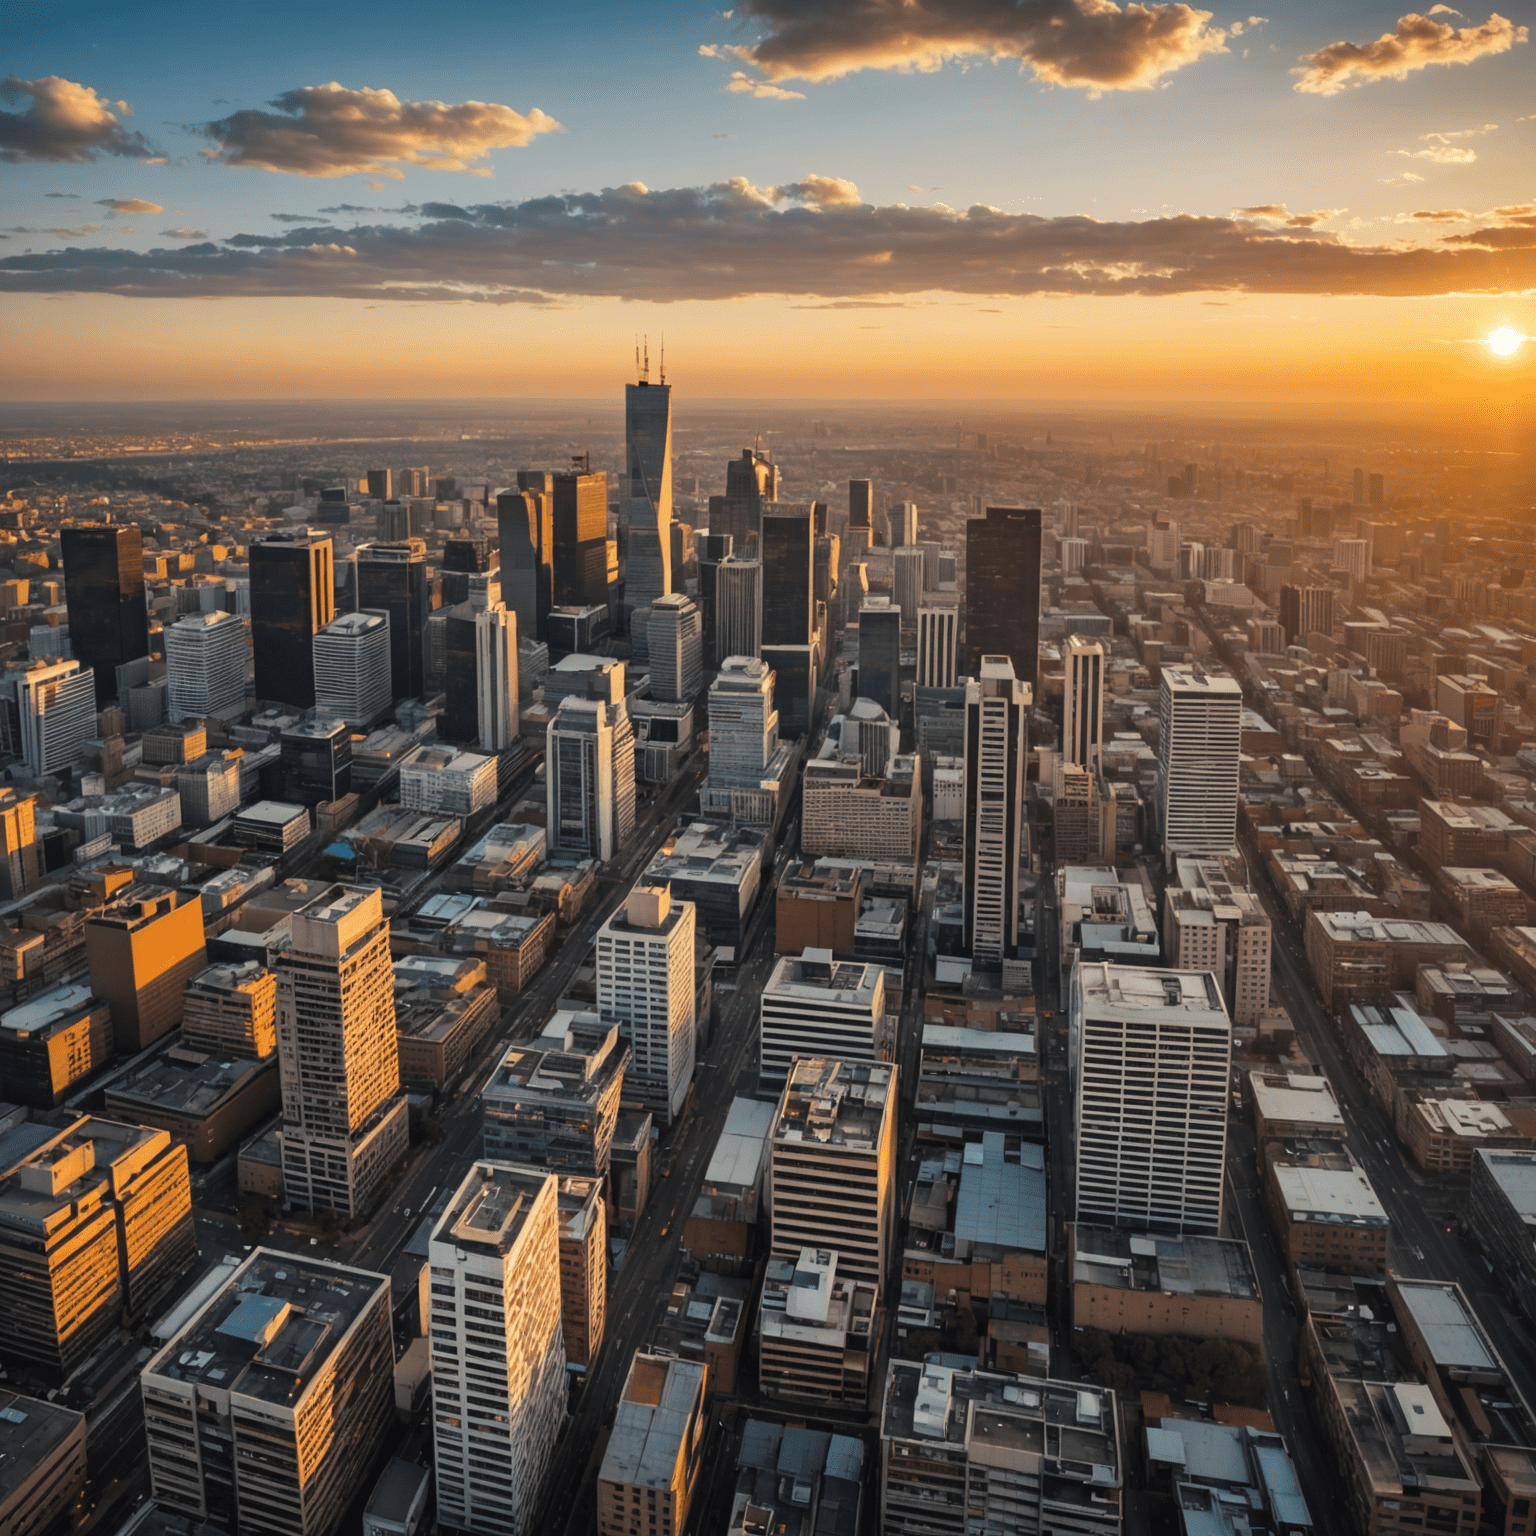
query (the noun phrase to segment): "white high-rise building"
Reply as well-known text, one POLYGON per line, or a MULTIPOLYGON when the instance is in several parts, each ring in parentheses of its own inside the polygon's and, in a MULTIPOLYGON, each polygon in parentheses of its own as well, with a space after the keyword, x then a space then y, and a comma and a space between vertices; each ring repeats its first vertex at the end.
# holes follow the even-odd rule
POLYGON ((316 633, 312 641, 317 711, 341 718, 348 726, 365 727, 381 716, 392 704, 389 615, 381 610, 362 610, 341 615, 316 633))
POLYGON ((922 606, 918 613, 917 667, 916 678, 917 686, 950 689, 957 686, 958 609, 954 604, 922 606))
POLYGON ((653 385, 643 376, 640 382, 625 387, 626 450, 627 465, 624 488, 628 535, 627 567, 624 604, 627 616, 636 610, 650 607, 656 599, 672 590, 671 552, 672 492, 670 387, 663 381, 653 385))
POLYGON ((763 614, 763 569, 760 561, 731 556, 719 563, 716 573, 715 626, 715 656, 722 664, 727 657, 736 656, 756 658, 761 653, 763 614))
POLYGON ((623 697, 607 699, 572 695, 562 699, 546 730, 547 827, 549 851, 607 862, 616 856, 631 837, 635 820, 635 733, 623 697))
POLYGON ((291 944, 275 960, 278 982, 276 1019, 283 1115, 280 1137, 285 1197, 301 1210, 334 1210, 353 1217, 368 1214, 386 1178, 403 1159, 408 1147, 408 1106, 400 1085, 389 924, 383 913, 380 891, 334 885, 293 914, 291 944))
POLYGON ((1149 530, 1149 564, 1153 571, 1174 575, 1178 569, 1181 540, 1178 522, 1165 519, 1155 519, 1149 530))
POLYGON ((1076 1221, 1091 1224, 1128 1227, 1144 1232, 1220 1235, 1232 1026, 1213 974, 1079 961, 1072 972, 1068 1023, 1077 1144, 1076 1221))
POLYGON ((1102 763, 1102 733, 1104 666, 1105 658, 1102 643, 1077 635, 1069 637, 1064 658, 1065 666, 1062 757, 1064 762, 1098 772, 1102 763))
POLYGON ((1165 852, 1170 853, 1222 854, 1235 844, 1243 696, 1240 685, 1230 676, 1209 674, 1197 665, 1170 665, 1161 669, 1160 728, 1157 789, 1160 824, 1165 852))
POLYGON ((925 582, 925 553, 921 546, 913 544, 900 547, 893 552, 893 590, 894 602, 901 610, 901 625, 904 630, 917 629, 925 582))
POLYGON ((447 1528, 493 1536, 527 1536, 531 1531, 564 1413, 567 1388, 561 1322, 558 1179, 546 1169, 483 1161, 474 1164, 448 1203, 429 1240, 434 1457, 438 1519, 447 1528))
POLYGON ((475 614, 478 744, 484 752, 497 753, 508 750, 517 739, 520 723, 519 704, 517 613, 498 602, 475 614))
POLYGON ((97 735, 94 669, 82 667, 78 659, 36 664, 15 675, 15 682, 20 750, 30 774, 41 775, 76 766, 83 760, 87 743, 97 735))
POLYGON ((663 1125, 670 1125, 682 1111, 693 1078, 696 1052, 696 994, 694 976, 696 913, 692 902, 673 902, 669 885, 636 884, 623 905, 599 930, 596 941, 598 1013, 605 1024, 617 1024, 632 1053, 625 1074, 625 1088, 663 1125))
POLYGON ((1026 805, 1027 721, 1032 698, 1031 686, 1017 678, 1008 656, 983 656, 978 679, 967 679, 965 739, 966 804, 964 843, 964 943, 976 962, 997 965, 1016 951, 1018 932, 1019 872, 1026 805))
POLYGON ((1078 575, 1082 573, 1087 562, 1088 541, 1079 537, 1064 537, 1059 542, 1059 553, 1063 575, 1078 575))
POLYGON ((913 546, 918 543, 918 505, 912 502, 902 502, 891 508, 889 515, 890 540, 893 547, 913 546))
POLYGON ((1333 565, 1335 569, 1346 571, 1353 577, 1363 580, 1370 576, 1371 560, 1370 540, 1362 538, 1343 538, 1335 540, 1333 565))
POLYGON ((689 702, 701 691, 703 669, 703 640, 701 615, 692 600, 682 594, 664 594, 654 600, 649 610, 648 639, 652 698, 666 702, 689 702))
POLYGON ((785 1082, 796 1057, 826 1057, 847 1062, 872 1063, 879 1060, 884 1028, 885 995, 883 966, 856 961, 835 961, 831 950, 808 948, 799 956, 781 955, 760 997, 760 1079, 766 1087, 785 1082))
POLYGON ((761 661, 740 655, 726 657, 709 691, 710 752, 709 767, 710 784, 722 786, 756 787, 779 746, 778 713, 774 706, 774 671, 761 661))
POLYGON ((244 712, 248 647, 248 622, 229 612, 191 613, 163 629, 166 665, 168 718, 174 723, 189 718, 231 719, 244 712))

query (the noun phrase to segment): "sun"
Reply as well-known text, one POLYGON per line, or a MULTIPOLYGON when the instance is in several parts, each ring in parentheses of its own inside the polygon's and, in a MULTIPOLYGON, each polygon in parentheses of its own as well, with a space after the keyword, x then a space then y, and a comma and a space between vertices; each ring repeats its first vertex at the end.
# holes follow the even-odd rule
POLYGON ((1486 344, 1495 355, 1501 357, 1508 357, 1513 355, 1527 338, 1511 327, 1501 326, 1490 332, 1486 339, 1486 344))

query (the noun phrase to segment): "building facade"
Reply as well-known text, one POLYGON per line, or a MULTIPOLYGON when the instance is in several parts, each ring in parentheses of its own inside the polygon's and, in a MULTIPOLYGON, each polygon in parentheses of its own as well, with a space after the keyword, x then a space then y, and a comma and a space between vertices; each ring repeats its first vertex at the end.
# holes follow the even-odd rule
POLYGON ((979 963, 996 964, 1015 953, 1018 940, 1019 875, 1026 815, 1027 716, 1032 699, 1031 686, 1020 679, 1007 656, 986 655, 966 684, 964 868, 964 947, 979 963))
POLYGON ((1224 853, 1235 844, 1243 697, 1240 685, 1230 677, 1209 674, 1196 665, 1163 667, 1161 679, 1158 763, 1158 809, 1166 853, 1224 853))

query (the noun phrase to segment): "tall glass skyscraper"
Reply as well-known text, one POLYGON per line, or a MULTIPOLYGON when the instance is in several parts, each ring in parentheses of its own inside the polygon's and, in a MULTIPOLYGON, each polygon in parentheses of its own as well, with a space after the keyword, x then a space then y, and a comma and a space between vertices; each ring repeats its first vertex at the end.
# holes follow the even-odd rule
POLYGON ((116 667, 149 654, 148 627, 141 532, 137 525, 90 524, 60 530, 71 647, 82 668, 93 669, 98 707, 116 696, 116 667))
POLYGON ((409 539, 391 543, 375 543, 359 548, 356 560, 357 608, 387 612, 390 623, 392 689, 396 700, 421 697, 425 684, 425 626, 428 602, 425 540, 409 539))
POLYGON ((1009 656, 1017 679, 1029 686, 1032 696, 1037 687, 1042 535, 1042 511, 1038 509, 988 507, 984 518, 970 520, 966 526, 967 550, 965 671, 973 677, 979 676, 982 656, 1009 656))
POLYGON ((553 573, 554 603, 559 606, 593 607, 607 602, 607 477, 605 472, 572 472, 553 475, 553 573))
POLYGON ((312 708, 316 700, 313 661, 313 637, 335 618, 333 544, 330 533, 306 530, 278 534, 251 546, 249 559, 251 622, 257 700, 303 709, 312 708))
POLYGON ((551 496, 545 492, 504 490, 497 493, 497 510, 503 602, 516 613, 519 634, 533 640, 547 641, 547 614, 553 602, 553 574, 554 540, 551 496))
POLYGON ((812 643, 814 624, 814 524, 811 505, 782 503, 764 506, 761 529, 761 562, 763 569, 763 613, 761 638, 764 645, 806 645, 812 643))
POLYGON ((672 591, 671 568, 672 486, 670 385, 643 380, 625 387, 626 452, 626 519, 628 530, 627 577, 624 603, 626 622, 635 609, 648 608, 657 597, 672 591))

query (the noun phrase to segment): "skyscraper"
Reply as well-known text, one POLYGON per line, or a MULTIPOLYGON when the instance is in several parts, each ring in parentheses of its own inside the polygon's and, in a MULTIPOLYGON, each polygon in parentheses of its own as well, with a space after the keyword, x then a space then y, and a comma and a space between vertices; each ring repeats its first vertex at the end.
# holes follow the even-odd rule
POLYGON ((787 1082, 797 1058, 823 1057, 852 1066, 856 1063, 873 1064, 880 1059, 885 1011, 884 971, 880 965, 835 960, 830 949, 806 948, 801 955, 780 955, 759 997, 759 1042, 760 1080, 765 1087, 787 1082))
POLYGON ((333 546, 331 534, 308 529, 274 535, 249 547, 251 629, 257 699, 304 710, 316 704, 313 639, 335 616, 333 546))
POLYGON ((561 1329, 558 1178, 541 1169, 477 1161, 454 1193, 431 1235, 433 1424, 438 1518, 448 1528, 494 1536, 528 1536, 566 1406, 565 1359, 561 1329))
POLYGON ((868 598, 858 611, 859 659, 858 692, 860 697, 875 700, 893 721, 899 721, 901 713, 900 664, 902 610, 884 597, 868 598))
POLYGON ((718 565, 715 575, 716 585, 715 607, 716 617, 715 654, 717 666, 732 656, 756 657, 760 655, 762 640, 763 569, 761 562, 731 555, 718 565))
POLYGON ((644 375, 638 383, 625 386, 626 456, 626 516, 628 528, 627 574, 624 601, 626 625, 631 611, 650 607, 657 598, 672 591, 671 549, 672 545, 671 387, 663 381, 652 385, 644 375))
POLYGON ((894 573, 893 578, 894 601, 901 610, 903 630, 915 631, 918 623, 918 610, 921 605, 924 588, 925 556, 923 549, 916 545, 907 545, 896 549, 893 556, 894 573))
POLYGON ((391 677, 390 622, 387 611, 362 610, 337 616, 314 637, 312 644, 315 706, 318 711, 338 717, 351 727, 366 728, 382 716, 392 704, 391 677))
POLYGON ((608 698, 567 696, 547 726, 546 747, 547 826, 550 851, 608 862, 621 851, 634 829, 634 730, 619 685, 608 698))
POLYGON ((604 605, 608 599, 607 566, 607 473, 586 471, 554 474, 552 507, 554 603, 558 606, 590 607, 604 605))
POLYGON ((391 654, 391 686, 395 700, 421 697, 424 690, 425 658, 425 625, 428 612, 426 541, 412 538, 390 543, 374 543, 359 547, 356 557, 356 589, 358 610, 379 610, 388 614, 391 654))
POLYGON ((17 674, 15 682, 19 747, 29 773, 36 776, 73 768, 83 760, 87 742, 96 735, 97 694, 92 669, 82 667, 78 660, 34 664, 17 674))
POLYGON ((617 1024, 632 1053, 625 1075, 625 1090, 666 1127, 680 1115, 692 1083, 696 1056, 694 964, 696 917, 693 902, 673 902, 669 886, 638 884, 629 892, 624 905, 600 927, 596 943, 598 1012, 604 1023, 617 1024))
POLYGON ((499 603, 475 614, 476 647, 475 660, 478 742, 483 751, 500 753, 509 750, 517 739, 520 724, 517 614, 499 603))
POLYGON ((1099 642, 1073 634, 1066 646, 1062 750, 1063 761, 1094 771, 1100 769, 1102 758, 1102 739, 1104 648, 1099 642))
POLYGON ((1080 961, 1072 971, 1068 1013, 1069 1042, 1077 1142, 1076 1221, 1157 1233, 1220 1234, 1232 1027, 1216 979, 1210 972, 1168 970, 1080 961))
POLYGON ((744 558, 757 554, 765 504, 777 502, 779 490, 779 471, 764 452, 747 447, 737 459, 728 461, 725 496, 710 496, 708 505, 709 533, 732 537, 736 554, 744 558))
POLYGON ((918 504, 911 502, 902 502, 891 508, 889 518, 890 543, 893 548, 916 546, 918 540, 918 504))
POLYGON ((762 643, 769 645, 807 645, 812 642, 815 616, 813 591, 814 573, 814 524, 810 504, 774 504, 764 508, 760 544, 763 579, 763 606, 762 643))
POLYGON ((1326 587, 1301 587, 1282 584, 1279 594, 1279 618, 1284 631, 1286 644, 1305 643, 1306 636, 1315 631, 1331 637, 1333 629, 1333 589, 1326 587))
POLYGON ((1159 818, 1165 853, 1222 854, 1235 844, 1243 697, 1240 685, 1231 677, 1206 673, 1198 664, 1164 667, 1161 674, 1160 723, 1157 784, 1159 818))
POLYGON ((457 743, 478 741, 478 694, 476 652, 477 644, 476 616, 467 601, 448 610, 446 616, 444 697, 445 707, 438 720, 438 734, 444 740, 457 743))
POLYGON ((668 702, 688 702, 696 696, 702 684, 703 660, 702 624, 697 606, 686 596, 674 593, 659 596, 651 606, 649 622, 649 658, 652 698, 668 702))
POLYGON ((954 689, 957 676, 958 611, 954 603, 941 606, 936 604, 920 607, 918 615, 917 687, 954 689))
POLYGON ((701 533, 697 537, 696 544, 698 564, 698 600, 707 643, 713 644, 716 633, 716 608, 717 576, 719 565, 733 553, 733 540, 730 534, 701 533))
POLYGON ((867 479, 850 479, 847 522, 847 559, 854 561, 859 559, 873 543, 873 483, 867 479))
POLYGON ((334 1210, 353 1217, 368 1214, 385 1180, 407 1152, 408 1108, 400 1088, 389 928, 379 891, 334 885, 293 914, 291 947, 278 955, 277 1029, 283 1109, 280 1137, 285 1196, 298 1210, 334 1210))
POLYGON ((967 679, 965 739, 964 900, 963 932, 965 947, 978 964, 996 964, 1013 956, 1017 946, 1020 863, 1025 806, 1028 713, 1033 696, 1030 686, 1016 677, 1013 665, 1007 656, 984 656, 979 665, 979 677, 967 679))
POLYGON ((371 500, 390 501, 394 496, 393 471, 388 469, 373 469, 366 472, 365 486, 366 494, 371 500))
POLYGON ((546 618, 553 601, 553 520, 551 495, 539 492, 502 490, 497 495, 502 600, 517 614, 518 633, 528 640, 547 641, 546 618))
POLYGON ((116 667, 149 654, 148 617, 145 596, 142 533, 137 525, 89 524, 60 530, 71 648, 82 667, 93 670, 98 707, 116 695, 116 667))
POLYGON ((779 721, 774 699, 775 674, 759 660, 737 656, 726 659, 710 688, 708 709, 711 731, 709 762, 710 784, 720 787, 757 788, 764 771, 779 749, 779 721))
POLYGON ((6 788, 0 791, 0 901, 14 901, 31 892, 40 883, 42 871, 40 851, 36 835, 36 797, 6 788))
POLYGON ((969 520, 966 526, 966 674, 977 677, 984 656, 1005 655, 1011 660, 1014 674, 1033 694, 1037 686, 1042 538, 1042 512, 1038 509, 988 507, 984 518, 969 520))
POLYGON ((191 613, 164 628, 163 636, 166 664, 167 714, 172 723, 186 719, 231 719, 244 712, 246 695, 247 621, 229 612, 191 613))

